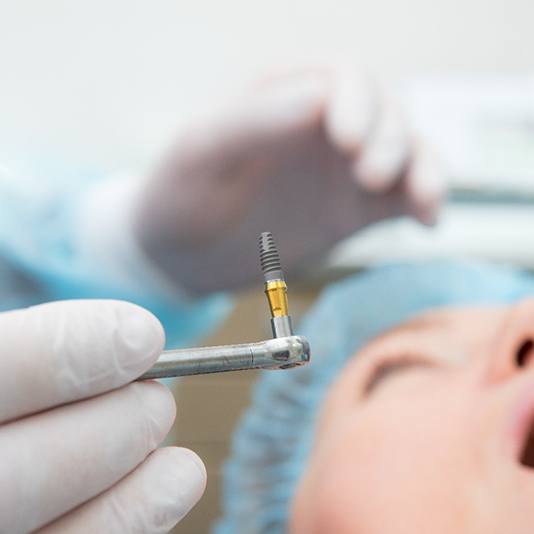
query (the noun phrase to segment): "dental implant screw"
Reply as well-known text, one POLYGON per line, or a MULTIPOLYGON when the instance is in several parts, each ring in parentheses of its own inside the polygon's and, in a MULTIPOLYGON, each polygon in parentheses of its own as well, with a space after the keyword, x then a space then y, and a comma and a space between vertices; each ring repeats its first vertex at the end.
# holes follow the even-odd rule
POLYGON ((264 276, 265 282, 269 282, 271 280, 285 280, 281 266, 280 257, 271 232, 264 232, 260 234, 259 243, 261 268, 264 276))
POLYGON ((263 232, 260 236, 259 240, 260 256, 260 261, 265 283, 265 293, 268 300, 271 313, 271 324, 274 337, 284 337, 293 335, 292 325, 288 310, 287 287, 281 265, 279 254, 275 244, 273 236, 270 232, 263 232))

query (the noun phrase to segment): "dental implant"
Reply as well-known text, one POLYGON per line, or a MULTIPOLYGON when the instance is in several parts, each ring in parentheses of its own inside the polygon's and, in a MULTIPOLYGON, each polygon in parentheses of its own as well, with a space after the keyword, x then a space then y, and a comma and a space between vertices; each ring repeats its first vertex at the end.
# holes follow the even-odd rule
POLYGON ((281 266, 279 254, 272 235, 270 232, 263 232, 259 238, 260 261, 265 283, 265 293, 270 307, 272 332, 274 338, 293 336, 292 322, 288 310, 287 286, 281 266))

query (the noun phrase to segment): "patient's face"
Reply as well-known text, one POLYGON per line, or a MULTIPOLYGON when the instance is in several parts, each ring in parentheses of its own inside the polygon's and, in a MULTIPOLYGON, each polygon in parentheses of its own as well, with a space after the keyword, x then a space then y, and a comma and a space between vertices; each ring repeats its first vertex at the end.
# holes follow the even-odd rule
POLYGON ((534 423, 534 352, 530 340, 534 340, 534 301, 525 301, 513 307, 447 310, 428 313, 398 327, 371 342, 349 364, 330 391, 322 413, 313 453, 294 502, 291 523, 294 534, 444 534, 528 534, 534 532, 534 468, 534 436, 530 444, 529 435, 534 423))

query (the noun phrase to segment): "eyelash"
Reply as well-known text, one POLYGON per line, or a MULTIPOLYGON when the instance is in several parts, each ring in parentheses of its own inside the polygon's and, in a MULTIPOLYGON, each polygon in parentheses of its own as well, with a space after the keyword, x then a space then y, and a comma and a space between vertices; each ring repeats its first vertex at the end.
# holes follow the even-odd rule
POLYGON ((397 367, 401 366, 407 370, 414 366, 428 365, 429 361, 425 358, 419 355, 409 354, 402 354, 404 355, 386 356, 382 357, 378 363, 376 363, 368 374, 364 382, 363 392, 363 396, 367 395, 392 371, 397 367))

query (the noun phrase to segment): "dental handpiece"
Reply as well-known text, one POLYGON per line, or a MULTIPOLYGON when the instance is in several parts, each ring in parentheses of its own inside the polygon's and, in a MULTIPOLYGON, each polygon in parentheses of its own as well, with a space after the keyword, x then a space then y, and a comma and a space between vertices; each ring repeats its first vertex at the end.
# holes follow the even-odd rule
POLYGON ((243 370, 262 369, 286 369, 301 365, 309 361, 310 353, 308 342, 302 336, 291 336, 252 343, 164 351, 154 366, 139 379, 149 379, 184 376, 243 370))
POLYGON ((242 370, 263 369, 287 369, 306 364, 310 359, 310 346, 305 337, 294 335, 288 310, 287 289, 278 253, 272 236, 268 231, 260 235, 260 259, 265 281, 265 290, 271 313, 271 323, 273 334, 273 339, 253 343, 169 350, 164 351, 153 367, 141 376, 139 380, 185 376, 242 370))

